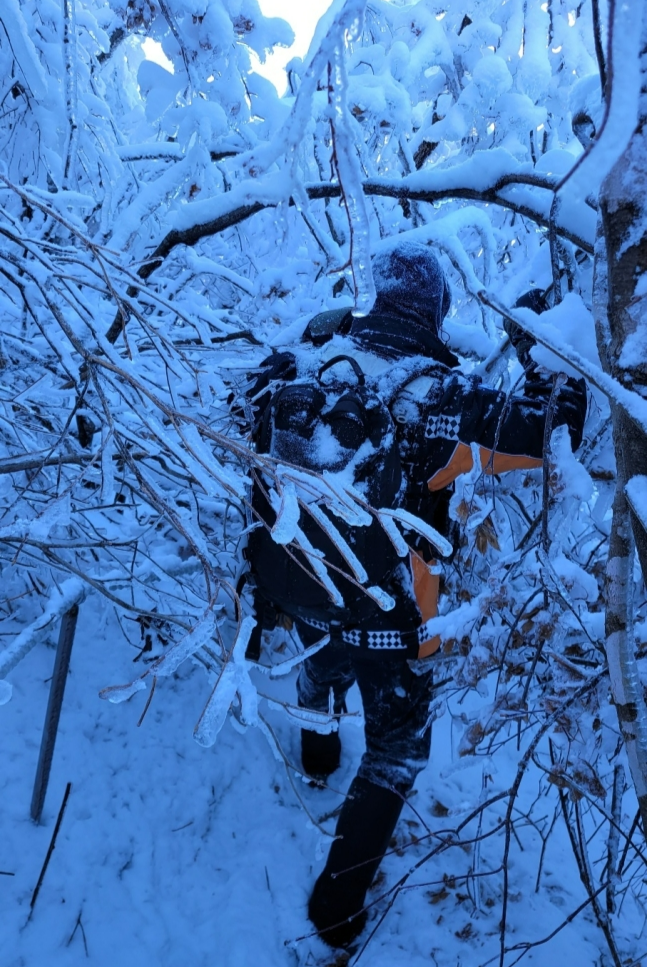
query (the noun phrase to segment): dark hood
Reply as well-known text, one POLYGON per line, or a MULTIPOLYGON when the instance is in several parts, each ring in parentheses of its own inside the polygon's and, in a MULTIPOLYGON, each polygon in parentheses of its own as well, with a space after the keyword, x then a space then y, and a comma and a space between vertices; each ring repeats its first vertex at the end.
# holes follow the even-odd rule
POLYGON ((423 243, 404 240, 391 249, 374 255, 372 266, 377 294, 376 303, 368 316, 353 319, 350 334, 379 354, 392 358, 400 356, 421 354, 435 358, 449 366, 457 365, 457 359, 447 348, 441 338, 442 323, 449 309, 451 300, 449 287, 442 269, 432 249, 423 243))

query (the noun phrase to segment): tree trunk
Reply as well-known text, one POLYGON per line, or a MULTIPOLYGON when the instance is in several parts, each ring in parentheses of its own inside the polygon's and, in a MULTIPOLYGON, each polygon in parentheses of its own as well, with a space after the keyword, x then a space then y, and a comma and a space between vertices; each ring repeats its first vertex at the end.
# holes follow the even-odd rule
MULTIPOLYGON (((625 153, 613 168, 603 183, 600 199, 602 221, 606 243, 608 280, 608 343, 604 349, 609 370, 622 384, 647 398, 647 289, 643 292, 647 279, 647 118, 643 118, 625 153)), ((647 475, 647 434, 617 407, 613 415, 615 444, 619 467, 623 465, 625 484, 635 475, 647 475)), ((647 532, 630 507, 631 523, 643 575, 647 584, 647 532)))
MULTIPOLYGON (((626 387, 647 398, 647 73, 643 72, 639 123, 626 150, 604 180, 600 195, 601 230, 596 247, 594 302, 598 343, 603 366, 626 387), (607 254, 602 249, 602 234, 607 254)), ((612 405, 613 437, 617 468, 617 478, 607 572, 606 648, 612 690, 642 819, 643 832, 647 838, 647 708, 636 661, 633 628, 634 554, 637 549, 643 576, 647 584, 647 532, 627 501, 626 486, 634 475, 647 475, 647 435, 618 405, 612 405)))
MULTIPOLYGON (((625 492, 626 480, 621 462, 619 462, 606 578, 607 601, 605 625, 606 649, 612 693, 627 753, 632 779, 638 800, 644 833, 647 839, 647 710, 635 653, 633 600, 634 582, 634 543, 627 498, 625 492)), ((615 419, 614 438, 616 454, 619 448, 617 424, 615 419)))

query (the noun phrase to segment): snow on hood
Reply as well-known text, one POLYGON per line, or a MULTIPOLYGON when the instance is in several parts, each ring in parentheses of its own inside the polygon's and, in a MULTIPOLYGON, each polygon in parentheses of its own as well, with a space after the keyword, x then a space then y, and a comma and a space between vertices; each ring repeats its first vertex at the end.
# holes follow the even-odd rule
POLYGON ((375 314, 396 315, 427 326, 438 336, 451 302, 450 288, 437 258, 430 246, 414 241, 397 241, 389 246, 380 247, 373 259, 373 273, 377 294, 376 302, 372 311, 375 314))

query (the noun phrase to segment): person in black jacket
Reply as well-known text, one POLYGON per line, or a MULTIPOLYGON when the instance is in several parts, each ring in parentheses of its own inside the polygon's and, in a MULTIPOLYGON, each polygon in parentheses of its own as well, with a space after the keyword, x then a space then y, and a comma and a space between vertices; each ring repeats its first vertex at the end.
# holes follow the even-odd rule
MULTIPOLYGON (((341 811, 329 856, 309 898, 308 913, 321 937, 332 946, 347 946, 362 931, 366 918, 365 897, 418 772, 428 763, 431 735, 427 720, 432 688, 432 661, 428 672, 414 674, 408 661, 432 656, 441 642, 425 628, 437 614, 438 581, 432 549, 423 539, 412 539, 409 561, 398 569, 388 590, 397 602, 394 608, 348 626, 304 619, 294 612, 295 624, 304 645, 314 644, 326 630, 331 641, 302 664, 297 687, 300 706, 327 712, 332 691, 335 714, 343 712, 346 694, 354 681, 358 684, 364 710, 366 749, 341 811)), ((419 355, 437 361, 428 374, 410 383, 392 405, 406 487, 404 507, 446 534, 449 526, 448 506, 455 478, 473 468, 472 444, 477 444, 485 474, 542 466, 545 421, 554 378, 540 370, 530 356, 533 340, 512 324, 505 326, 526 373, 523 393, 510 396, 485 386, 477 376, 464 376, 442 338, 442 324, 450 305, 449 287, 434 252, 424 244, 408 242, 397 244, 372 260, 378 300, 368 317, 355 318, 346 310, 320 314, 308 325, 304 338, 323 348, 333 334, 345 334, 359 355, 368 354, 386 362, 419 355)), ((302 761, 305 773, 322 782, 340 765, 341 743, 337 732, 326 735, 302 730, 302 761)), ((568 425, 574 451, 580 446, 586 409, 586 388, 583 381, 570 379, 558 391, 552 426, 568 425)), ((539 290, 533 290, 516 303, 540 312, 548 308, 539 290)), ((269 366, 290 366, 287 354, 265 361, 269 366)))

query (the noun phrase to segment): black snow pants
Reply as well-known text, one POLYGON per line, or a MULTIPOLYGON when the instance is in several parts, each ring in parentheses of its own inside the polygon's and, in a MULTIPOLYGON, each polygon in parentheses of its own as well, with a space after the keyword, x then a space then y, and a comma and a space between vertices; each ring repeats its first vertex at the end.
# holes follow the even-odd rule
MULTIPOLYGON (((333 636, 330 642, 303 663, 297 683, 299 705, 320 711, 328 711, 330 690, 334 697, 334 710, 338 715, 343 709, 345 697, 352 684, 358 682, 364 711, 366 748, 357 775, 373 784, 394 790, 404 797, 409 793, 417 775, 427 764, 430 752, 431 730, 428 724, 428 713, 432 691, 432 672, 416 675, 403 655, 371 655, 333 636)), ((297 630, 304 645, 310 646, 320 639, 322 633, 297 620, 297 630)))

